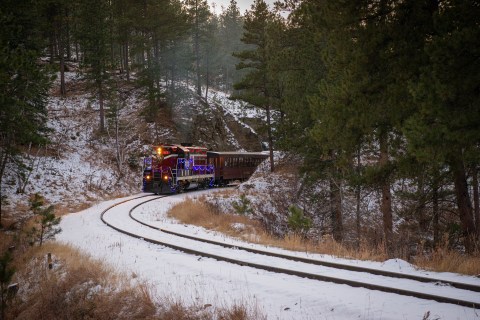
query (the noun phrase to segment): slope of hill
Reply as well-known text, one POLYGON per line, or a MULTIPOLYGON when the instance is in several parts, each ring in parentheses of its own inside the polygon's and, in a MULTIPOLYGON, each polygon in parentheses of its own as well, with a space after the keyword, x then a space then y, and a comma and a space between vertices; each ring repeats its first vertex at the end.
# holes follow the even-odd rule
MULTIPOLYGON (((141 192, 141 178, 142 156, 150 152, 152 145, 160 143, 171 143, 190 142, 203 145, 216 150, 259 150, 261 144, 255 130, 240 123, 231 111, 233 104, 239 109, 239 103, 229 102, 230 111, 217 102, 207 101, 196 96, 194 89, 186 85, 180 86, 166 95, 165 104, 161 106, 153 119, 146 117, 144 111, 146 104, 143 91, 132 83, 127 83, 118 79, 121 84, 115 110, 106 105, 106 132, 99 133, 99 110, 98 101, 92 95, 84 78, 77 71, 66 72, 67 96, 62 98, 58 91, 58 79, 53 85, 48 103, 48 127, 52 130, 49 137, 51 143, 47 146, 31 146, 25 150, 22 160, 25 165, 21 171, 13 167, 7 168, 4 193, 7 197, 9 204, 5 207, 6 214, 14 220, 20 216, 19 212, 27 212, 28 197, 36 192, 42 194, 50 204, 55 204, 61 213, 90 205, 100 200, 141 192)), ((71 66, 69 70, 75 70, 76 66, 71 66)))

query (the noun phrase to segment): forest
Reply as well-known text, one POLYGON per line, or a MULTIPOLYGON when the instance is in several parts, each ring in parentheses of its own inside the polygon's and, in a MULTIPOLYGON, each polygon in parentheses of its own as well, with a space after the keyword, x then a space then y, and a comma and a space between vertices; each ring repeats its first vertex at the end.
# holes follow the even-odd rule
MULTIPOLYGON (((373 194, 378 198, 382 230, 375 240, 383 244, 389 257, 398 256, 406 245, 422 243, 428 250, 447 242, 451 247, 468 254, 477 254, 480 242, 480 208, 478 175, 480 154, 480 2, 473 0, 283 0, 270 7, 262 0, 255 0, 247 13, 241 13, 235 0, 219 14, 214 14, 205 0, 15 0, 3 0, 0 11, 0 192, 5 171, 10 166, 22 167, 20 156, 27 146, 48 144, 47 99, 55 74, 60 77, 60 95, 69 95, 64 73, 76 63, 88 84, 88 90, 99 106, 98 131, 105 131, 105 119, 119 107, 122 83, 131 83, 142 89, 146 101, 144 113, 153 122, 167 103, 166 94, 181 82, 195 86, 198 96, 208 96, 210 88, 229 92, 232 99, 240 99, 265 112, 264 129, 270 156, 270 171, 275 172, 274 151, 296 156, 303 181, 311 185, 322 182, 327 188, 329 206, 328 229, 335 241, 349 245, 369 238, 369 223, 362 217, 361 200, 373 194), (354 196, 353 216, 346 218, 345 194, 354 196)), ((8 200, 2 193, 2 205, 8 200)))

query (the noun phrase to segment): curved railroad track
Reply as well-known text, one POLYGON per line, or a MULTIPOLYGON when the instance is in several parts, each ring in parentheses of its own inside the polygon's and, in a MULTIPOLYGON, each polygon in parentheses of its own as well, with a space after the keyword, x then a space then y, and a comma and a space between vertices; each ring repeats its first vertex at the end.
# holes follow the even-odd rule
POLYGON ((214 248, 212 252, 197 249, 199 242, 205 244, 228 250, 235 256, 240 252, 245 252, 252 255, 290 261, 304 265, 340 269, 353 273, 373 275, 384 279, 397 278, 409 282, 409 288, 413 282, 430 286, 429 291, 437 291, 436 288, 451 287, 458 291, 460 296, 469 296, 473 293, 480 292, 480 286, 464 283, 400 273, 336 263, 300 257, 235 245, 197 237, 157 227, 134 217, 132 213, 139 207, 147 203, 167 196, 144 195, 117 203, 105 209, 101 214, 101 219, 103 223, 119 232, 145 241, 150 243, 164 246, 190 254, 273 272, 296 276, 310 279, 348 285, 354 287, 358 287, 385 292, 448 303, 476 309, 480 308, 480 295, 476 295, 478 301, 472 301, 467 299, 406 289, 356 280, 334 277, 318 273, 302 271, 295 269, 277 267, 279 262, 267 264, 254 262, 249 259, 243 259, 233 258, 227 254, 217 254, 214 248), (178 241, 159 240, 138 232, 138 228, 133 232, 105 218, 105 214, 117 206, 144 198, 150 198, 137 203, 128 210, 128 218, 143 226, 156 231, 160 234, 196 242, 196 246, 183 245, 178 241))

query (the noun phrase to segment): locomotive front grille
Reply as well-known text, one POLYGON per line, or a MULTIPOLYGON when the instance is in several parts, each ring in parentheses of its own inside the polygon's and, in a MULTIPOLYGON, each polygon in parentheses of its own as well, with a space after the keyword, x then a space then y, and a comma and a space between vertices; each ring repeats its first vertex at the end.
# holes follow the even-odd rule
POLYGON ((156 181, 161 181, 162 177, 161 172, 154 172, 153 175, 153 180, 156 181))

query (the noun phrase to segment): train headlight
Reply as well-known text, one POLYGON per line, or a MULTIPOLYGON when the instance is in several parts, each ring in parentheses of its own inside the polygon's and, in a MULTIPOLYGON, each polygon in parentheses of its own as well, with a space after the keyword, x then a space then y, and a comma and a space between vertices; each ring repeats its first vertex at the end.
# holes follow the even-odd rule
POLYGON ((147 175, 146 178, 146 180, 150 180, 150 175, 147 175))
POLYGON ((166 182, 168 180, 168 176, 166 175, 163 177, 166 182))

